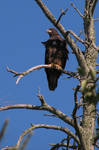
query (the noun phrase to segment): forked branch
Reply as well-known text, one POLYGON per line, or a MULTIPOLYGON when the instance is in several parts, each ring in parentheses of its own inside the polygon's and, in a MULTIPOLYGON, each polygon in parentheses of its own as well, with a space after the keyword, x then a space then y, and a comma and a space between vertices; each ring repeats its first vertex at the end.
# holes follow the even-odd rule
POLYGON ((42 124, 36 124, 38 125, 31 124, 32 127, 25 130, 21 135, 18 140, 16 145, 13 147, 7 147, 2 149, 5 150, 12 148, 19 149, 21 144, 24 137, 25 136, 31 134, 32 136, 32 131, 35 131, 33 130, 43 128, 46 129, 50 129, 60 131, 65 133, 66 134, 71 136, 79 146, 79 141, 78 137, 74 134, 73 135, 73 131, 72 133, 69 129, 61 127, 61 126, 52 125, 42 124))
POLYGON ((76 40, 80 42, 86 46, 90 45, 89 44, 88 42, 83 40, 72 31, 70 29, 69 31, 68 29, 67 34, 69 33, 72 34, 75 38, 76 40))
POLYGON ((66 128, 64 128, 60 126, 52 125, 42 124, 38 124, 36 125, 32 124, 32 127, 24 131, 21 136, 20 136, 16 145, 18 148, 22 140, 25 135, 31 132, 35 129, 44 128, 45 129, 49 129, 61 131, 65 133, 66 134, 70 135, 77 143, 78 144, 79 144, 79 140, 75 134, 74 134, 66 128))
POLYGON ((73 150, 78 148, 80 146, 76 144, 76 141, 69 135, 67 135, 67 138, 62 139, 61 142, 60 142, 56 144, 49 144, 53 147, 49 150, 57 150, 55 149, 63 148, 63 147, 67 149, 65 150, 73 149, 73 150), (74 141, 73 145, 72 143, 71 145, 70 141, 72 138, 74 141))
POLYGON ((20 73, 8 68, 7 66, 7 71, 12 73, 13 75, 14 73, 14 77, 18 77, 16 81, 16 84, 18 84, 21 78, 22 78, 35 70, 37 70, 43 68, 53 68, 58 70, 65 74, 69 75, 71 77, 78 78, 79 80, 79 75, 76 73, 64 70, 58 65, 56 64, 50 64, 46 65, 40 65, 33 67, 30 68, 24 72, 20 73))
POLYGON ((56 25, 59 23, 63 15, 65 15, 68 10, 68 8, 64 9, 66 10, 61 10, 61 13, 58 19, 57 20, 56 25))
POLYGON ((0 111, 8 110, 15 109, 22 109, 37 110, 42 110, 47 111, 55 115, 66 123, 67 123, 73 127, 74 127, 74 123, 73 119, 72 119, 62 112, 51 106, 46 103, 45 102, 44 98, 43 97, 43 102, 39 96, 39 99, 41 103, 41 105, 39 106, 28 104, 23 104, 9 105, 1 107, 0 106, 0 111))
POLYGON ((77 12, 80 16, 80 17, 84 18, 84 17, 81 13, 75 6, 72 2, 71 5, 77 12))

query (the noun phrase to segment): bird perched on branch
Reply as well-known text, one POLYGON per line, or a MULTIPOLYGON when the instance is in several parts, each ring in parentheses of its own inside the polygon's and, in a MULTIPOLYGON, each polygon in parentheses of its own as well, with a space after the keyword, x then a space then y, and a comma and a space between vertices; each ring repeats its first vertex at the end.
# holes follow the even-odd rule
MULTIPOLYGON (((47 32, 49 35, 49 39, 46 41, 41 43, 45 44, 44 45, 46 49, 45 56, 45 64, 56 64, 63 68, 64 70, 66 62, 68 58, 68 53, 66 40, 62 39, 56 30, 57 29, 51 28, 50 27, 47 31, 47 32)), ((56 69, 49 68, 45 68, 46 76, 47 74, 48 85, 50 90, 55 90, 55 89, 57 86, 58 79, 60 76, 62 72, 56 69)))

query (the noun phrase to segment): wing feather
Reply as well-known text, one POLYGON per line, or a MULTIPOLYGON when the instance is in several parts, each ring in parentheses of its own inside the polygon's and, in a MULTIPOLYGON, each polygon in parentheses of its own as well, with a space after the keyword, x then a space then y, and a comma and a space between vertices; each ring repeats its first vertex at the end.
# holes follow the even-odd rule
MULTIPOLYGON (((55 35, 51 36, 50 39, 44 42, 42 42, 44 45, 46 49, 45 56, 45 64, 49 64, 54 63, 52 64, 57 64, 63 68, 64 70, 66 63, 66 62, 68 58, 68 54, 67 45, 66 41, 61 38, 58 33, 56 34, 56 31, 54 32, 54 29, 52 29, 54 33, 55 33, 55 35)), ((45 71, 47 76, 49 88, 51 90, 55 90, 55 89, 57 86, 58 78, 60 77, 61 73, 61 72, 55 69, 53 69, 45 68, 45 71)))

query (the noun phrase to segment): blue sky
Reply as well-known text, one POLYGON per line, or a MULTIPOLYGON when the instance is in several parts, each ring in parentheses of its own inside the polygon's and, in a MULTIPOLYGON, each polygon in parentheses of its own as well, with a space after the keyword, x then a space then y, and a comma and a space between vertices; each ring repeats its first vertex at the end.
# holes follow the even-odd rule
MULTIPOLYGON (((62 75, 59 80, 57 89, 53 92, 49 91, 45 73, 44 69, 38 70, 26 76, 20 81, 18 85, 15 84, 16 80, 12 75, 6 71, 6 66, 8 66, 12 69, 17 70, 15 71, 21 72, 26 70, 33 66, 44 64, 44 57, 45 51, 44 47, 41 43, 41 41, 45 41, 49 38, 45 31, 49 28, 53 26, 43 13, 36 3, 32 0, 1 0, 0 3, 0 64, 0 104, 1 106, 9 104, 31 104, 40 105, 39 101, 37 97, 38 87, 40 87, 41 93, 46 99, 47 103, 59 109, 68 115, 71 116, 74 105, 73 96, 73 88, 79 83, 74 79, 66 79, 67 75, 62 75)), ((15 145, 17 141, 19 136, 21 135, 23 131, 30 127, 31 123, 35 124, 44 123, 66 126, 63 122, 55 118, 44 117, 44 115, 46 112, 26 110, 9 110, 7 111, 0 112, 0 122, 1 122, 0 126, 1 128, 5 119, 9 119, 9 124, 6 131, 5 135, 0 148, 9 145, 15 145)), ((78 36, 81 30, 83 30, 83 21, 81 17, 75 11, 70 5, 70 0, 54 0, 44 0, 44 2, 52 12, 57 19, 59 15, 61 7, 63 9, 69 8, 67 14, 62 18, 61 22, 66 29, 67 30, 72 29, 78 36)), ((35 149, 36 150, 40 149, 44 150, 49 149, 49 143, 57 143, 66 136, 62 133, 51 130, 38 129, 34 131, 34 134, 27 146, 27 150, 35 149)), ((72 53, 71 49, 68 46, 69 50, 69 59, 66 65, 66 69, 70 71, 76 71, 77 67, 77 63, 75 57, 72 53)), ((72 1, 81 12, 83 14, 84 3, 81 1, 77 1, 72 1)), ((95 22, 96 38, 96 42, 99 46, 99 21, 95 22)), ((99 2, 95 12, 95 18, 99 18, 98 12, 99 2)), ((82 50, 85 50, 83 46, 78 44, 82 50)), ((83 34, 81 37, 83 38, 83 34)))

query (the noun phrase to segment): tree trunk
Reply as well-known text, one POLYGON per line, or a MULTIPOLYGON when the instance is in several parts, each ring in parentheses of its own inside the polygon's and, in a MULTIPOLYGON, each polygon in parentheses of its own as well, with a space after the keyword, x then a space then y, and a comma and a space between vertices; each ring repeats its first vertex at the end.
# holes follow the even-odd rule
POLYGON ((95 76, 94 77, 92 76, 92 72, 94 72, 94 76, 95 75, 96 69, 96 60, 98 52, 97 51, 94 46, 95 44, 95 33, 94 26, 93 13, 93 9, 91 7, 91 2, 86 0, 85 7, 84 19, 84 23, 85 41, 87 41, 89 43, 86 47, 85 53, 85 57, 87 65, 89 68, 89 74, 82 78, 87 81, 87 82, 84 93, 83 94, 83 100, 84 104, 83 111, 83 121, 82 119, 83 133, 82 135, 83 137, 86 150, 94 150, 93 140, 95 136, 96 117, 96 87, 94 82, 95 76))

